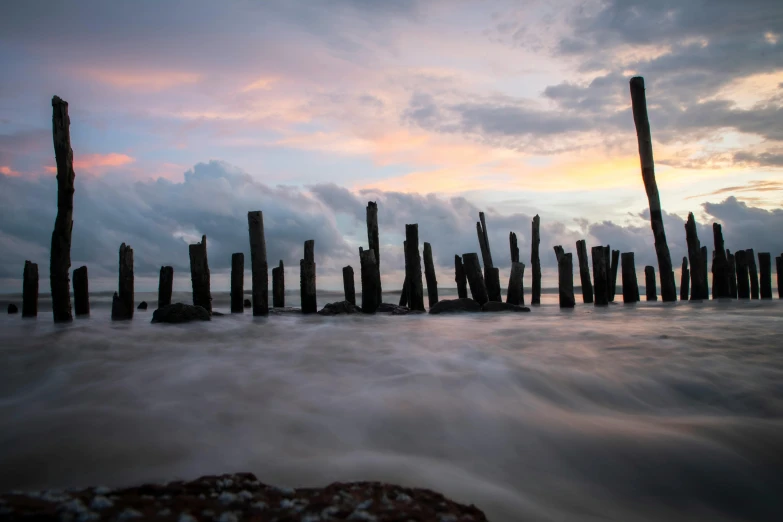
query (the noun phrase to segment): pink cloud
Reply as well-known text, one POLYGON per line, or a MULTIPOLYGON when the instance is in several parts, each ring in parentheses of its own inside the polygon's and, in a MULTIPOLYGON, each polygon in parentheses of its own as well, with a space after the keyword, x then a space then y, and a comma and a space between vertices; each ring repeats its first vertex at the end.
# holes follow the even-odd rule
POLYGON ((11 177, 20 177, 21 173, 18 171, 13 170, 11 167, 7 166, 0 166, 0 174, 11 177))
MULTIPOLYGON (((81 172, 92 175, 100 175, 111 169, 128 165, 134 162, 134 158, 125 154, 117 153, 100 154, 99 153, 82 155, 74 158, 74 169, 78 175, 81 172)), ((57 171, 56 166, 46 166, 45 170, 50 173, 56 174, 57 171)))

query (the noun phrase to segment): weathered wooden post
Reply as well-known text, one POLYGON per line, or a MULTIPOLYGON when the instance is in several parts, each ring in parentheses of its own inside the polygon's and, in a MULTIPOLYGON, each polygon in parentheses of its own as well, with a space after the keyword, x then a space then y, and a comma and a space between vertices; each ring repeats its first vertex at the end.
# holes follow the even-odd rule
POLYGON ((576 241, 577 254, 579 263, 580 279, 583 298, 583 303, 587 304, 593 302, 593 288, 590 276, 590 272, 586 248, 586 243, 584 239, 576 241))
POLYGON ((776 269, 777 281, 778 293, 779 299, 783 299, 783 254, 776 257, 776 269))
MULTIPOLYGON (((400 298, 399 302, 399 306, 407 306, 408 302, 408 282, 407 269, 406 269, 400 298)), ((405 240, 403 243, 403 249, 404 259, 407 254, 407 243, 405 240)))
POLYGON ((285 305, 285 276, 283 260, 280 260, 278 266, 273 268, 273 307, 283 308, 285 305))
POLYGON ((73 270, 74 312, 76 316, 89 315, 90 313, 88 279, 88 274, 86 265, 73 270))
POLYGON ((610 301, 613 302, 615 298, 616 293, 617 279, 618 267, 619 263, 620 251, 618 250, 611 250, 611 263, 609 281, 610 301))
POLYGON ((231 313, 244 313, 243 295, 244 289, 244 253, 233 253, 231 259, 230 299, 230 303, 231 313))
POLYGON ((480 221, 476 223, 477 231, 482 257, 484 264, 484 274, 485 284, 487 289, 489 300, 494 301, 501 302, 501 290, 498 271, 495 268, 492 259, 484 212, 479 212, 480 221))
POLYGON ((713 259, 713 298, 725 298, 732 297, 730 291, 730 287, 729 266, 722 233, 722 226, 717 223, 713 223, 714 250, 713 259))
POLYGON ((531 304, 536 305, 540 304, 541 286, 541 270, 539 250, 540 242, 540 217, 535 215, 532 222, 531 247, 531 267, 532 273, 531 300, 531 304))
POLYGON ((366 209, 366 218, 367 224, 369 249, 373 251, 377 268, 378 276, 378 280, 375 285, 377 289, 377 301, 380 305, 382 301, 382 289, 380 277, 380 261, 379 238, 378 211, 377 202, 368 202, 366 209))
POLYGON ((759 299, 759 281, 754 249, 747 249, 745 257, 748 272, 750 279, 750 299, 759 299))
POLYGON ((455 281, 457 285, 458 299, 467 298, 467 280, 466 275, 461 257, 459 255, 455 255, 455 281))
POLYGON ((125 320, 133 318, 134 310, 134 283, 133 252, 132 248, 124 243, 122 243, 119 250, 119 289, 113 296, 111 316, 112 320, 125 320))
POLYGON ((302 314, 317 313, 316 284, 316 264, 314 260, 314 240, 308 240, 304 242, 304 258, 300 260, 300 290, 302 314))
POLYGON ((634 303, 639 301, 639 294, 638 285, 635 268, 634 256, 633 252, 621 253, 621 268, 623 295, 623 303, 634 303))
POLYGON ((593 268, 595 298, 594 302, 596 306, 608 305, 609 301, 608 296, 609 285, 608 284, 608 267, 606 263, 606 248, 602 246, 597 246, 591 248, 591 253, 593 268))
POLYGON ((36 317, 38 310, 39 278, 38 265, 26 259, 23 272, 23 294, 22 317, 36 317))
POLYGON ((264 230, 263 219, 263 215, 261 211, 250 211, 248 214, 248 220, 251 262, 252 307, 254 316, 263 316, 268 315, 269 311, 268 300, 268 269, 264 230))
POLYGON ((354 305, 356 305, 354 271, 351 266, 347 266, 342 268, 344 286, 345 300, 349 302, 354 305))
POLYGON ((708 257, 708 250, 706 246, 701 246, 701 254, 700 258, 702 262, 703 289, 703 299, 708 301, 709 297, 709 280, 708 257))
POLYGON ((560 308, 573 308, 575 305, 575 301, 573 289, 573 272, 572 253, 563 253, 562 247, 558 246, 555 249, 558 262, 559 301, 560 308))
POLYGON ((191 276, 193 305, 205 308, 208 312, 212 313, 210 282, 210 273, 208 264, 206 236, 203 234, 201 242, 189 245, 189 252, 191 276))
POLYGON ((770 253, 763 253, 761 251, 758 255, 760 279, 760 299, 772 299, 771 276, 771 257, 770 253))
POLYGON ((513 231, 509 233, 510 252, 511 256, 511 262, 519 262, 520 260, 519 258, 520 254, 518 246, 518 242, 516 234, 513 231))
POLYGON ((171 304, 173 288, 173 267, 169 266, 161 266, 159 278, 158 299, 158 309, 171 304))
POLYGON ((604 261, 606 272, 606 285, 607 305, 611 298, 611 291, 609 279, 610 279, 611 250, 610 245, 606 245, 603 249, 604 261))
POLYGON ((506 302, 509 304, 520 305, 524 305, 524 300, 523 283, 525 264, 517 261, 512 261, 506 302))
POLYGON ((489 301, 488 296, 477 253, 465 253, 462 257, 462 261, 464 269, 469 284, 472 299, 482 305, 489 301))
POLYGON ((682 265, 680 299, 681 301, 688 300, 689 296, 689 290, 690 276, 688 266, 688 257, 683 257, 682 265))
POLYGON ((656 286, 655 271, 654 267, 649 265, 645 267, 645 274, 646 296, 646 301, 657 301, 657 291, 656 286))
POLYGON ((427 285, 429 308, 433 307, 438 301, 438 293, 437 282, 432 255, 431 243, 424 242, 424 248, 423 252, 424 256, 425 274, 427 285))
POLYGON ((693 213, 689 213, 688 218, 685 225, 686 237, 688 248, 688 255, 690 267, 691 289, 690 294, 690 300, 699 300, 704 299, 705 292, 704 285, 705 278, 703 273, 704 265, 701 258, 702 252, 697 232, 695 219, 693 213))
POLYGON ((748 270, 747 251, 743 250, 740 250, 735 253, 735 258, 737 281, 737 290, 739 299, 750 299, 750 287, 748 270))
POLYGON ((731 250, 726 249, 727 267, 729 287, 729 297, 736 299, 737 297, 737 283, 736 268, 735 259, 734 255, 729 251, 731 250))
POLYGON ((375 253, 373 249, 363 250, 360 246, 360 261, 362 292, 362 304, 361 308, 363 313, 372 314, 376 312, 380 304, 377 290, 378 278, 378 266, 375 259, 375 253))
POLYGON ((421 258, 419 250, 418 224, 406 224, 405 259, 405 263, 408 297, 407 299, 410 310, 425 311, 423 297, 423 290, 421 266, 421 258))
POLYGON ((67 322, 73 320, 70 298, 70 272, 71 260, 70 256, 73 222, 73 199, 75 174, 73 168, 73 152, 70 141, 68 103, 54 95, 52 100, 53 114, 53 141, 56 163, 58 192, 57 197, 57 211, 51 243, 50 264, 50 281, 54 322, 67 322))

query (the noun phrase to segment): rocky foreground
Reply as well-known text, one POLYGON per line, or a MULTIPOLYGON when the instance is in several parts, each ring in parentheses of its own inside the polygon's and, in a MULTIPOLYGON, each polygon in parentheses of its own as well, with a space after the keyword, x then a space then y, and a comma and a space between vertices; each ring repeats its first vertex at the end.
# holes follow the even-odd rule
POLYGON ((403 487, 377 482, 334 483, 323 488, 280 488, 261 483, 251 473, 239 473, 234 475, 207 476, 188 482, 180 481, 116 489, 93 487, 75 491, 12 492, 0 495, 0 520, 53 520, 74 521, 105 520, 109 521, 146 520, 187 522, 202 521, 217 521, 221 522, 244 521, 312 522, 346 520, 373 522, 431 522, 479 522, 488 520, 477 507, 458 504, 431 490, 403 487))

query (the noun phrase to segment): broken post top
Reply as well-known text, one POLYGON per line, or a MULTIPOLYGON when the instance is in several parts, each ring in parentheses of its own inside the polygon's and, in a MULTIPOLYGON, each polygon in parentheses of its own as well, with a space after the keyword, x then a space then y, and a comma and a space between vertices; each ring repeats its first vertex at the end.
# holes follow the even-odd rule
POLYGON ((314 240, 306 240, 304 243, 304 261, 307 263, 314 263, 314 240))

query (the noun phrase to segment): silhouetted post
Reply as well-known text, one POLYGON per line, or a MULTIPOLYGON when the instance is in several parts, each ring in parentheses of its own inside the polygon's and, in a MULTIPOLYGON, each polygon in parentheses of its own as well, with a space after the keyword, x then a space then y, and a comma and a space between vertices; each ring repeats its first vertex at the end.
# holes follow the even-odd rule
POLYGON ((558 256, 559 295, 559 302, 560 308, 574 308, 575 302, 573 288, 573 266, 571 253, 564 253, 558 256))
POLYGON ((193 305, 205 308, 208 312, 212 313, 210 282, 210 274, 207 256, 207 247, 206 236, 203 234, 201 242, 189 245, 190 268, 191 272, 192 292, 193 305))
POLYGON ((645 274, 646 296, 646 301, 657 301, 657 291, 656 286, 655 271, 654 267, 649 265, 645 267, 645 274))
POLYGON ((614 301, 616 293, 617 277, 620 253, 620 250, 611 250, 611 260, 609 282, 609 297, 610 303, 614 301))
POLYGON ((314 260, 314 240, 308 240, 304 242, 304 258, 300 260, 300 290, 302 314, 317 313, 316 284, 316 264, 314 260))
POLYGON ((539 232, 540 228, 540 218, 537 214, 533 219, 532 224, 531 251, 532 286, 531 304, 536 305, 540 304, 541 286, 541 270, 539 250, 540 242, 540 236, 539 232))
POLYGON ((425 274, 427 285, 429 308, 433 307, 438 301, 438 294, 437 281, 432 256, 431 244, 427 242, 424 242, 424 248, 423 252, 424 256, 425 274))
POLYGON ((230 301, 231 305, 231 313, 244 313, 243 295, 244 287, 244 253, 233 253, 231 259, 230 301))
POLYGON ((771 257, 770 253, 759 253, 758 255, 760 279, 760 299, 772 299, 771 276, 771 257))
POLYGON ((731 297, 730 290, 729 266, 722 233, 722 226, 717 223, 713 223, 714 248, 713 259, 713 298, 723 298, 731 297))
POLYGON ((623 295, 623 303, 634 303, 639 301, 639 294, 638 285, 635 268, 634 256, 633 252, 621 253, 621 268, 623 295))
POLYGON ((520 305, 524 305, 523 283, 525 264, 517 261, 512 261, 506 302, 509 304, 520 305))
POLYGON ((461 257, 459 255, 455 255, 455 281, 457 285, 458 299, 467 298, 467 280, 466 275, 461 257))
POLYGON ((709 297, 709 281, 708 258, 708 251, 706 246, 702 246, 701 249, 702 273, 703 279, 703 299, 708 301, 709 297))
POLYGON ((161 266, 159 278, 158 301, 158 309, 171 304, 173 288, 173 267, 169 266, 161 266))
POLYGON ((50 281, 54 322, 67 322, 73 320, 70 298, 70 272, 71 260, 70 256, 73 222, 73 199, 75 174, 73 168, 73 153, 70 141, 68 103, 54 95, 52 100, 53 114, 53 141, 56 163, 58 192, 57 197, 57 213, 51 242, 50 265, 50 281))
POLYGON ((356 305, 354 271, 351 266, 347 266, 342 268, 344 286, 345 300, 349 302, 354 305, 356 305))
POLYGON ((734 255, 729 251, 731 250, 726 249, 727 267, 729 287, 729 297, 736 299, 737 297, 737 284, 736 267, 734 255))
POLYGON ((423 290, 421 266, 421 257, 419 251, 418 224, 406 224, 405 258, 405 262, 408 296, 408 305, 411 310, 421 311, 425 311, 423 297, 423 290))
POLYGON ((754 249, 747 249, 746 252, 745 258, 750 279, 750 295, 751 299, 759 299, 759 281, 754 249))
POLYGON ((498 272, 495 269, 492 259, 484 212, 479 212, 480 221, 476 223, 478 237, 484 264, 484 273, 485 285, 487 289, 489 300, 494 301, 501 302, 501 290, 498 272))
POLYGON ((510 232, 509 237, 510 249, 511 259, 511 263, 520 261, 519 257, 520 253, 519 251, 517 237, 514 232, 510 232))
POLYGON ((124 243, 122 243, 119 250, 119 291, 114 293, 113 298, 111 316, 112 320, 124 320, 133 318, 134 310, 134 283, 133 252, 132 248, 124 243))
POLYGON ((695 219, 693 213, 689 213, 688 218, 685 225, 686 237, 688 248, 688 255, 690 267, 691 288, 690 295, 690 300, 697 300, 704 299, 705 292, 704 283, 705 278, 703 273, 704 265, 701 258, 701 246, 698 237, 695 219))
POLYGON ((73 270, 74 312, 76 316, 89 315, 90 313, 89 296, 88 277, 87 266, 83 266, 73 270))
POLYGON ((283 261, 281 259, 278 266, 273 268, 272 272, 273 280, 273 307, 277 307, 281 308, 285 306, 285 277, 283 261))
POLYGON ((580 278, 583 299, 583 303, 587 304, 593 302, 593 287, 590 278, 590 272, 586 248, 586 243, 584 239, 576 241, 576 246, 579 264, 580 278))
POLYGON ((248 214, 248 220, 251 262, 252 307, 254 316, 263 316, 268 315, 269 310, 268 301, 268 268, 263 221, 263 215, 261 211, 250 211, 248 214))
MULTIPOLYGON (((407 306, 408 302, 408 279, 407 270, 406 268, 403 284, 402 290, 399 302, 399 306, 407 306)), ((404 245, 403 252, 405 258, 407 251, 407 243, 405 240, 403 244, 404 245)))
POLYGON ((681 301, 688 300, 689 296, 689 290, 690 276, 688 266, 688 257, 683 257, 681 273, 681 282, 680 299, 681 301))
POLYGON ((779 299, 783 299, 783 254, 776 257, 776 269, 777 281, 778 293, 779 299))
POLYGON ((477 253, 467 253, 462 256, 463 267, 469 284, 472 299, 483 305, 485 303, 489 301, 485 284, 481 269, 477 253))
POLYGON ((373 251, 377 268, 378 276, 378 280, 375 285, 377 289, 377 301, 380 305, 382 301, 382 291, 380 275, 380 261, 379 238, 378 213, 377 202, 368 202, 366 209, 366 215, 369 249, 373 251))
POLYGON ((750 299, 750 288, 747 257, 747 251, 743 250, 740 250, 735 253, 735 258, 737 282, 738 299, 750 299))
POLYGON ((39 278, 38 265, 26 259, 23 274, 23 294, 22 317, 36 317, 38 310, 39 278))
POLYGON ((597 246, 591 248, 591 253, 593 268, 594 285, 595 295, 595 306, 609 305, 608 292, 609 288, 608 281, 608 266, 606 263, 606 248, 602 246, 597 246))
POLYGON ((361 308, 363 313, 371 314, 376 312, 380 304, 377 289, 378 266, 375 260, 374 250, 370 249, 365 251, 360 246, 360 259, 362 292, 362 304, 361 308))

